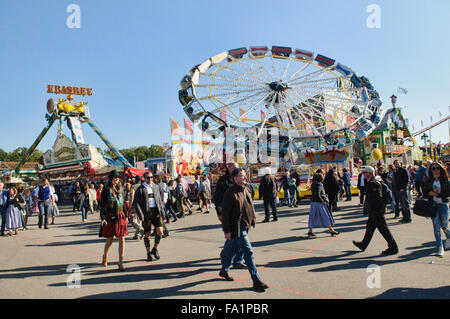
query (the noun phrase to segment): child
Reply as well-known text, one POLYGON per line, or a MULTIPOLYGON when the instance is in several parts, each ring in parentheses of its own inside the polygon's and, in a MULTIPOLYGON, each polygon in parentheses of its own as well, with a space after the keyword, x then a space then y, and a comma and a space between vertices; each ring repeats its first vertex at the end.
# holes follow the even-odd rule
POLYGON ((298 189, 296 185, 296 179, 294 178, 292 178, 289 183, 289 193, 291 194, 292 198, 291 205, 288 206, 290 207, 298 207, 297 202, 298 189))

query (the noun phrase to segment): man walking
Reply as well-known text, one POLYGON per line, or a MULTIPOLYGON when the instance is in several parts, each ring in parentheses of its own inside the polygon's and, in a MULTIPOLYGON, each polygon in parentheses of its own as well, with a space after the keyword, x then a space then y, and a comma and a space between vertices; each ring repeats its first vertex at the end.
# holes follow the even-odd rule
POLYGON ((350 201, 352 200, 351 187, 351 176, 347 169, 345 167, 343 170, 343 177, 342 177, 346 194, 346 201, 350 201))
POLYGON ((225 236, 229 244, 225 245, 221 253, 221 261, 222 267, 219 275, 229 281, 234 280, 228 274, 231 264, 233 258, 239 248, 243 251, 245 261, 253 282, 253 289, 259 291, 263 291, 269 287, 262 282, 258 274, 256 266, 254 262, 252 246, 248 238, 248 232, 251 226, 255 227, 256 221, 255 212, 251 195, 246 185, 246 175, 243 169, 237 168, 232 172, 231 176, 235 184, 225 192, 222 204, 222 225, 225 236))
POLYGON ((273 218, 273 222, 278 220, 277 215, 277 210, 275 202, 277 195, 277 186, 275 176, 271 174, 269 167, 265 167, 265 175, 261 179, 259 190, 259 197, 264 199, 263 200, 265 212, 265 218, 262 223, 266 223, 270 221, 269 203, 272 211, 273 218))
MULTIPOLYGON (((233 187, 234 183, 232 177, 231 179, 231 174, 234 170, 238 168, 238 164, 234 162, 230 163, 227 163, 227 169, 224 175, 220 177, 216 185, 216 188, 214 193, 213 202, 214 202, 219 221, 222 222, 222 204, 224 196, 227 190, 233 187)), ((238 248, 232 262, 233 264, 233 268, 238 269, 248 269, 243 263, 243 259, 244 259, 242 250, 238 248)), ((225 248, 229 249, 227 246, 231 244, 231 242, 227 240, 224 245, 224 250, 225 248)))
POLYGON ((385 216, 384 218, 386 204, 383 199, 383 192, 381 183, 376 180, 374 175, 375 173, 375 169, 369 166, 364 166, 362 171, 366 180, 366 199, 364 203, 364 210, 368 217, 365 234, 363 240, 360 242, 353 241, 354 245, 363 251, 367 248, 373 236, 375 229, 378 229, 387 242, 389 247, 381 253, 384 255, 393 255, 398 253, 398 247, 386 223, 385 216))
POLYGON ((164 215, 163 204, 161 199, 159 186, 153 182, 153 176, 152 172, 144 172, 144 181, 137 189, 134 195, 135 207, 137 213, 142 223, 145 232, 144 243, 147 253, 147 260, 152 262, 153 258, 160 259, 158 248, 160 242, 163 234, 163 223, 162 219, 164 215), (152 224, 156 230, 154 246, 152 250, 150 250, 150 240, 151 228, 152 224))
POLYGON ((401 205, 401 209, 403 218, 400 222, 405 223, 411 223, 411 211, 410 204, 408 200, 409 175, 406 169, 402 167, 401 163, 397 160, 395 160, 394 163, 395 168, 393 185, 394 189, 395 200, 397 205, 395 213, 395 217, 399 217, 399 204, 401 205))
POLYGON ((416 170, 415 179, 415 186, 419 197, 422 197, 423 195, 424 182, 426 174, 426 168, 423 164, 423 162, 420 162, 418 169, 416 170))
POLYGON ((292 195, 291 196, 290 187, 290 176, 289 171, 285 169, 285 172, 283 178, 282 176, 281 185, 282 186, 284 193, 283 204, 292 207, 292 202, 293 196, 297 195, 295 193, 292 195))

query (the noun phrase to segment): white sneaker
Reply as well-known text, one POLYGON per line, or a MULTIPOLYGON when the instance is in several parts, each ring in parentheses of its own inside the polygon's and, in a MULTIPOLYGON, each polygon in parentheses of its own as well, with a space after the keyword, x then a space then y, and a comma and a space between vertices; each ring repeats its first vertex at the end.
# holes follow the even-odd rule
POLYGON ((444 254, 444 251, 443 246, 439 246, 441 247, 438 247, 437 255, 442 258, 444 254))
POLYGON ((450 239, 446 239, 444 245, 444 249, 446 250, 450 250, 450 239))

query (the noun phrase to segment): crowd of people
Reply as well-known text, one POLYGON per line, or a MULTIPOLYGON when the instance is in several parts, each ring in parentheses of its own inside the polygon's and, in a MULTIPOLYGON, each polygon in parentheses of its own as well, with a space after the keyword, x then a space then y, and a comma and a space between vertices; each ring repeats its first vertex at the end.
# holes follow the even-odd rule
MULTIPOLYGON (((181 176, 174 179, 169 175, 155 175, 150 171, 130 179, 121 178, 117 171, 112 171, 106 180, 99 184, 75 182, 69 189, 74 212, 80 212, 82 222, 86 222, 88 215, 99 212, 101 223, 99 236, 106 238, 102 260, 103 267, 108 265, 108 255, 115 236, 119 242, 119 271, 125 271, 123 260, 125 249, 125 237, 128 233, 128 224, 136 230, 133 239, 143 241, 148 262, 160 259, 159 246, 162 238, 170 236, 166 224, 172 223, 193 213, 193 206, 181 176), (150 239, 154 235, 153 248, 150 239)), ((363 214, 368 216, 364 237, 361 241, 353 241, 355 246, 364 252, 377 228, 387 242, 389 247, 381 253, 389 256, 398 253, 398 246, 385 220, 386 206, 390 207, 396 219, 402 214, 402 223, 412 223, 411 209, 414 198, 425 197, 438 206, 436 217, 432 221, 437 248, 437 254, 442 257, 445 249, 450 248, 450 240, 448 200, 450 192, 447 170, 436 162, 406 168, 397 160, 386 169, 383 165, 361 167, 358 177, 359 201, 363 214), (447 239, 443 245, 441 229, 447 239)), ((253 281, 253 289, 262 291, 269 287, 261 280, 253 259, 253 251, 248 236, 249 229, 256 226, 253 186, 247 182, 247 172, 235 163, 228 163, 226 171, 218 180, 214 195, 211 191, 211 183, 207 175, 195 176, 194 195, 198 205, 197 211, 207 214, 214 205, 226 239, 220 255, 222 265, 219 276, 229 281, 234 280, 229 274, 229 269, 248 269, 253 281)), ((38 186, 26 188, 19 193, 16 188, 3 189, 4 184, 0 183, 0 206, 2 218, 1 236, 17 234, 19 229, 26 229, 29 217, 38 212, 38 226, 47 230, 50 217, 55 224, 55 217, 59 214, 58 203, 62 193, 44 178, 38 186)), ((327 228, 331 236, 339 235, 332 213, 338 211, 338 200, 351 201, 351 175, 346 168, 339 172, 335 167, 325 172, 318 168, 312 179, 308 229, 307 237, 315 238, 314 228, 327 228)), ((296 170, 286 171, 279 182, 267 167, 259 186, 259 198, 263 200, 265 216, 263 223, 278 220, 277 206, 286 205, 293 208, 298 207, 300 178, 296 170), (284 200, 279 203, 278 194, 281 187, 284 191, 284 200)))

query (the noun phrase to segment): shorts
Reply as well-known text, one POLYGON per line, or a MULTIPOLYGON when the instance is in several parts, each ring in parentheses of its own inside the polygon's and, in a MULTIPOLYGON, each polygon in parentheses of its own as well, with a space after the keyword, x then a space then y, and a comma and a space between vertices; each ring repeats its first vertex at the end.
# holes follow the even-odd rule
POLYGON ((151 224, 152 225, 155 227, 161 227, 163 226, 163 222, 161 216, 157 210, 155 209, 150 212, 150 214, 146 214, 142 226, 144 229, 144 231, 145 233, 150 232, 151 228, 151 224))

